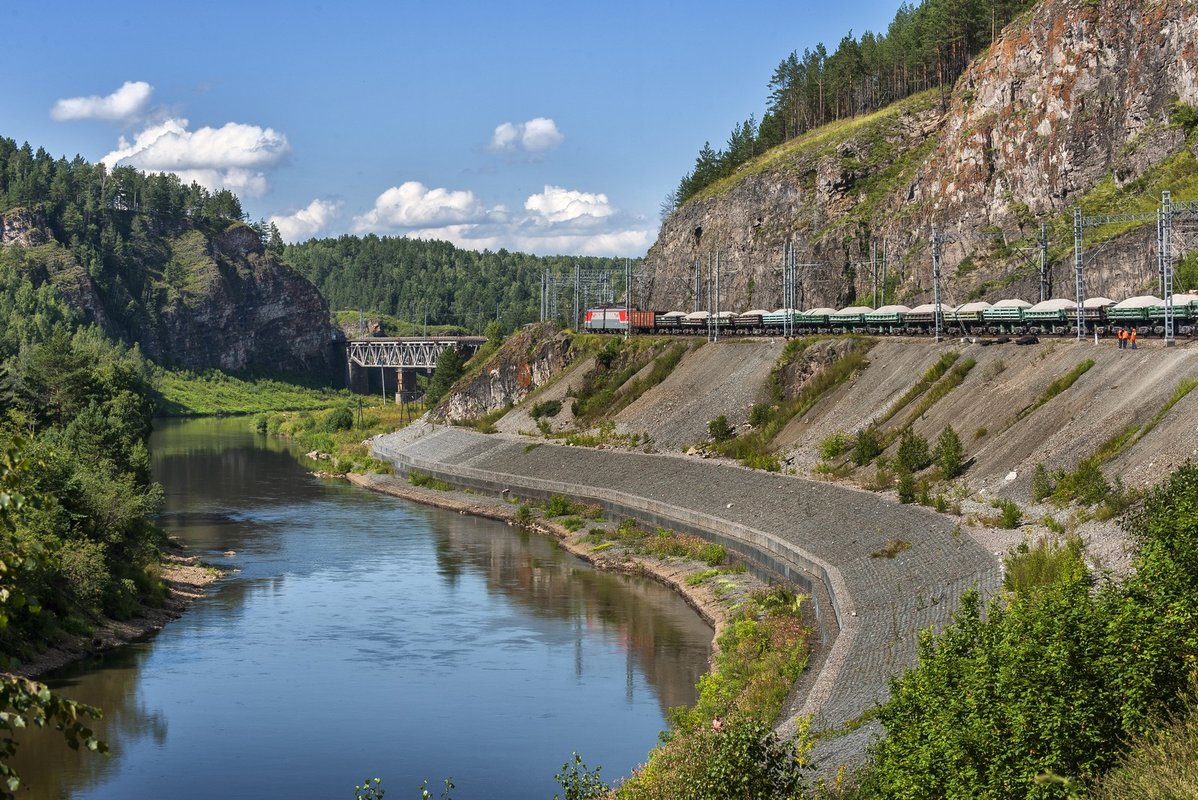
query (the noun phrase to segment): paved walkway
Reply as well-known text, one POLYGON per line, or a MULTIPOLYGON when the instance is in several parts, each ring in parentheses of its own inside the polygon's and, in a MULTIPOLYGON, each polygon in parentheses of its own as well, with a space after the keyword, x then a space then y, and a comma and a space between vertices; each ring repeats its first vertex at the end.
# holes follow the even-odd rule
MULTIPOLYGON (((877 495, 845 487, 687 458, 546 445, 529 448, 529 441, 452 428, 418 426, 374 440, 374 453, 407 468, 417 468, 488 488, 531 489, 572 494, 638 510, 645 509, 689 527, 700 527, 803 569, 814 583, 822 584, 832 609, 823 609, 828 639, 813 672, 798 683, 803 695, 791 710, 796 715, 813 714, 813 730, 837 729, 887 698, 890 679, 915 664, 917 633, 930 626, 939 629, 948 623, 962 592, 974 585, 991 594, 1000 583, 1000 561, 966 535, 954 536, 952 523, 922 507, 894 504, 877 495), (878 554, 900 539, 911 545, 890 558, 878 554)), ((825 765, 857 762, 880 727, 875 723, 843 736, 821 741, 815 756, 825 765)), ((793 718, 781 729, 792 730, 793 718)))

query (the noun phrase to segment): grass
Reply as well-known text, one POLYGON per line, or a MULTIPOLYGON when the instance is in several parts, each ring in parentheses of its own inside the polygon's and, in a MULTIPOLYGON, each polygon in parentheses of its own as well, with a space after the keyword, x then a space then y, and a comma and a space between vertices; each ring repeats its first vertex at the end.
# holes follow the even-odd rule
POLYGON ((1074 367, 1067 373, 1054 380, 1041 394, 1034 403, 1019 412, 1014 421, 1016 422, 1026 418, 1055 397, 1070 388, 1079 378, 1093 366, 1095 362, 1091 359, 1086 359, 1074 367))
POLYGON ((307 387, 267 378, 236 377, 217 370, 209 370, 202 373, 156 368, 152 377, 153 386, 158 395, 159 414, 170 417, 181 417, 249 414, 276 411, 314 410, 327 408, 350 401, 353 396, 346 390, 307 387))
MULTIPOLYGON (((865 356, 876 341, 859 337, 847 337, 851 344, 850 351, 833 362, 807 380, 797 394, 789 399, 781 399, 771 407, 763 424, 729 441, 716 444, 714 449, 738 459, 747 466, 775 471, 780 471, 780 462, 770 449, 771 443, 791 419, 807 412, 826 394, 842 384, 869 364, 865 356)), ((787 345, 771 380, 775 387, 779 387, 785 368, 795 361, 812 341, 794 340, 787 345)), ((781 394, 783 390, 775 388, 775 394, 781 394)))
POLYGON ((1082 557, 1083 543, 1079 536, 1070 536, 1061 544, 1043 538, 1031 546, 1025 543, 1021 544, 1004 559, 1004 570, 1003 585, 1007 591, 1016 594, 1026 594, 1037 588, 1054 584, 1081 573, 1086 568, 1082 557))
POLYGON ((876 425, 880 426, 891 419, 903 409, 935 384, 959 358, 959 354, 955 351, 949 351, 941 355, 938 360, 923 373, 918 381, 914 384, 876 421, 876 425))
POLYGON ((426 474, 414 470, 408 474, 409 483, 416 487, 432 489, 438 491, 451 491, 455 488, 449 483, 426 474))
POLYGON ((424 411, 423 407, 407 408, 393 404, 379 405, 378 398, 357 398, 364 401, 360 410, 350 406, 352 425, 347 429, 328 430, 325 423, 338 409, 334 409, 320 414, 308 410, 259 414, 253 422, 260 432, 291 439, 306 451, 318 450, 332 455, 331 462, 335 472, 391 472, 390 465, 373 458, 363 441, 376 434, 390 432, 402 427, 424 411))
POLYGON ((871 558, 880 558, 893 559, 900 553, 912 547, 911 542, 900 538, 896 538, 888 541, 883 547, 878 550, 871 553, 871 558))
POLYGON ((976 360, 972 358, 967 358, 954 366, 943 378, 936 382, 920 401, 908 416, 904 427, 908 427, 931 409, 934 404, 958 387, 976 364, 976 360))

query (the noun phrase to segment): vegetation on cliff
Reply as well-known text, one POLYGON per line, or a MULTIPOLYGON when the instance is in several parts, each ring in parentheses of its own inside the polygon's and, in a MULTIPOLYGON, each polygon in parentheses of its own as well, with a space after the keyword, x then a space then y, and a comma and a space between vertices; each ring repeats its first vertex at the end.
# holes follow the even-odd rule
POLYGON ((768 80, 768 107, 759 125, 752 116, 732 130, 725 149, 716 151, 707 142, 697 156, 695 166, 666 201, 664 210, 671 211, 704 188, 771 148, 831 122, 873 112, 928 88, 939 88, 942 102, 945 89, 961 74, 971 59, 991 43, 1001 28, 1031 4, 1030 0, 924 0, 916 5, 903 3, 884 34, 867 31, 857 39, 849 32, 831 53, 823 42, 799 55, 795 50, 780 62, 768 80))

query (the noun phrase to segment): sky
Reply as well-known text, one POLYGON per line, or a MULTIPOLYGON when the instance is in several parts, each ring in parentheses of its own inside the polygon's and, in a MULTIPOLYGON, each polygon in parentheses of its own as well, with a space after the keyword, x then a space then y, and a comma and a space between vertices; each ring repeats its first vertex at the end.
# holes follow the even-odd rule
POLYGON ((847 32, 885 31, 900 0, 859 0, 853 3, 765 0, 742 2, 476 2, 468 0, 315 3, 235 2, 46 2, 9 4, 0 56, 0 134, 59 156, 174 173, 212 189, 231 188, 252 220, 274 221, 287 241, 351 234, 441 239, 474 250, 503 248, 543 255, 641 256, 657 236, 662 201, 690 169, 705 140, 722 149, 735 125, 764 111, 770 74, 788 54, 824 42, 831 51, 847 32))

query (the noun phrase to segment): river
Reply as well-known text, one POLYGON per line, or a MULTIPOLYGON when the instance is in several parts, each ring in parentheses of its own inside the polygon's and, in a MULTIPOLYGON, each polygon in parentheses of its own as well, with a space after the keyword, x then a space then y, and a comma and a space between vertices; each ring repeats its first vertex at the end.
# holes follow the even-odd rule
POLYGON ((106 710, 97 729, 113 750, 110 756, 74 752, 45 734, 24 742, 16 763, 25 781, 21 797, 42 798, 309 798, 353 800, 355 783, 378 776, 391 799, 418 798, 423 779, 436 797, 446 776, 454 779, 456 800, 553 797, 555 772, 577 751, 609 781, 629 773, 654 745, 668 707, 694 702, 696 681, 706 668, 712 632, 679 597, 651 580, 597 572, 546 538, 493 522, 411 504, 305 474, 283 442, 254 435, 245 419, 160 422, 151 442, 154 474, 167 493, 159 523, 209 562, 237 569, 156 636, 45 677, 58 692, 106 710))

